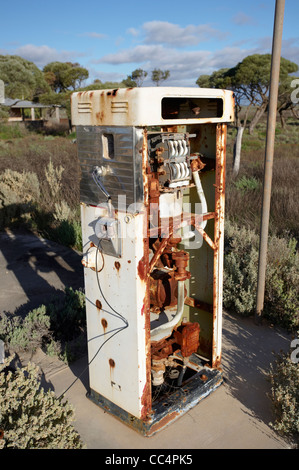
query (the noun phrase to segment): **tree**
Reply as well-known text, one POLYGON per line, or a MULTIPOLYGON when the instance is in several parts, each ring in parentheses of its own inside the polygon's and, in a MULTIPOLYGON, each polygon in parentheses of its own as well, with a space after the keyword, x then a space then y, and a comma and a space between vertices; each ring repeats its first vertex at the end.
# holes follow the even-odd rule
POLYGON ((51 62, 44 67, 43 71, 45 79, 53 91, 57 93, 65 92, 70 89, 74 91, 82 85, 82 82, 88 78, 89 74, 88 70, 81 66, 77 63, 65 62, 51 62))
MULTIPOLYGON (((240 161, 241 144, 243 132, 246 127, 250 110, 255 106, 256 111, 249 125, 249 133, 252 134, 256 125, 268 107, 269 97, 271 58, 271 54, 255 54, 245 58, 233 68, 227 69, 221 69, 213 73, 209 76, 205 75, 199 77, 196 83, 200 86, 216 88, 225 88, 233 90, 235 94, 236 112, 236 119, 235 123, 238 130, 235 143, 234 160, 234 175, 238 174, 240 161), (240 112, 243 104, 247 106, 243 120, 241 121, 240 112)), ((281 58, 280 71, 280 81, 278 101, 282 113, 290 99, 290 91, 286 94, 286 88, 289 88, 290 74, 298 70, 298 65, 284 58, 281 58)))
POLYGON ((131 75, 128 75, 127 77, 123 82, 126 87, 141 87, 144 81, 148 74, 147 72, 140 68, 135 70, 134 70, 131 75))
POLYGON ((0 55, 0 77, 3 81, 5 86, 5 95, 11 98, 33 100, 38 100, 40 95, 44 93, 49 92, 50 88, 42 72, 34 63, 20 57, 12 55, 0 55))
POLYGON ((285 128, 286 124, 285 117, 285 113, 288 109, 292 112, 294 117, 298 119, 299 117, 296 112, 298 109, 297 104, 292 98, 292 83, 295 79, 299 81, 298 77, 290 76, 279 86, 278 104, 278 108, 277 110, 279 114, 282 128, 285 128))
POLYGON ((168 79, 170 75, 170 71, 168 70, 163 71, 159 69, 155 69, 152 71, 151 80, 156 83, 156 86, 159 86, 161 82, 166 80, 168 79))

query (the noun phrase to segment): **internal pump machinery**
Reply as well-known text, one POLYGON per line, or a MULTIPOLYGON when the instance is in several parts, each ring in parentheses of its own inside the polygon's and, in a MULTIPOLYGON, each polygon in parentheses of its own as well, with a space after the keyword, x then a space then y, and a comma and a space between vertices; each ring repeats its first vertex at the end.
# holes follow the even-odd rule
POLYGON ((94 402, 146 436, 152 435, 188 410, 222 383, 221 358, 222 292, 226 127, 234 118, 234 101, 231 91, 213 89, 145 87, 137 88, 77 92, 72 95, 72 123, 76 126, 78 154, 81 167, 81 212, 85 282, 90 389, 88 395, 94 402))

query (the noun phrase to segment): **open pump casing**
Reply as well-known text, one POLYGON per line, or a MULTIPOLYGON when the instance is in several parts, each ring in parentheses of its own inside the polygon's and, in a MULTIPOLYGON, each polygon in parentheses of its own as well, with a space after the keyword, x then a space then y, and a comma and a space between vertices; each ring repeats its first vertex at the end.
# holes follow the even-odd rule
POLYGON ((222 383, 221 360, 222 298, 226 125, 234 119, 234 101, 232 92, 225 90, 192 88, 146 87, 138 88, 77 92, 72 95, 72 122, 76 127, 78 152, 81 168, 81 213, 85 283, 90 387, 89 397, 100 406, 147 436, 152 435, 188 410, 222 383))

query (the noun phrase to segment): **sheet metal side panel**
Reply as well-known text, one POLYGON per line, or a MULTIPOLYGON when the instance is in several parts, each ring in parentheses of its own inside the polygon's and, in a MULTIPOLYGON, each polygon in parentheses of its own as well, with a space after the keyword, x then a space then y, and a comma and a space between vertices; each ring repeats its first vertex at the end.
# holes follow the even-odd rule
MULTIPOLYGON (((138 276, 138 263, 143 255, 143 239, 139 236, 142 232, 144 215, 140 214, 131 219, 129 235, 122 240, 123 246, 123 256, 118 260, 108 255, 104 255, 104 268, 98 275, 102 293, 100 291, 95 271, 89 268, 84 268, 85 282, 89 366, 90 388, 137 418, 141 418, 144 406, 143 395, 147 380, 146 338, 144 304, 146 285, 138 276), (122 328, 126 325, 115 313, 111 307, 128 321, 128 327, 117 332, 118 328, 122 328)), ((87 250, 91 243, 96 243, 96 238, 93 231, 94 222, 100 214, 100 209, 82 204, 81 209, 83 240, 83 252, 87 250)), ((124 213, 118 215, 123 232, 125 224, 124 213)))
POLYGON ((90 205, 95 205, 106 202, 106 197, 100 190, 93 180, 92 173, 94 166, 102 166, 108 169, 108 175, 101 177, 105 188, 111 196, 113 207, 118 208, 118 195, 126 195, 126 206, 142 200, 142 195, 141 156, 138 150, 138 143, 140 135, 136 137, 134 129, 129 127, 124 127, 118 128, 103 126, 99 127, 85 126, 77 126, 77 135, 78 155, 81 167, 80 201, 90 205), (114 138, 114 158, 107 160, 103 156, 102 134, 113 134, 114 138), (135 165, 135 147, 137 147, 137 160, 135 165))

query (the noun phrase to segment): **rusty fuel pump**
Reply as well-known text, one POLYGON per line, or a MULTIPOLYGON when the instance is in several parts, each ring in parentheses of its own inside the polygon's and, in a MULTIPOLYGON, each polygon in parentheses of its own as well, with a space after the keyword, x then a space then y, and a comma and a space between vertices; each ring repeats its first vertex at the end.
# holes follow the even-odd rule
POLYGON ((234 101, 231 91, 212 89, 145 87, 138 88, 77 92, 72 95, 72 123, 76 126, 78 152, 81 168, 81 212, 85 284, 90 387, 88 397, 101 407, 146 436, 150 436, 190 409, 222 383, 221 360, 222 292, 226 127, 234 118, 234 101))

